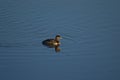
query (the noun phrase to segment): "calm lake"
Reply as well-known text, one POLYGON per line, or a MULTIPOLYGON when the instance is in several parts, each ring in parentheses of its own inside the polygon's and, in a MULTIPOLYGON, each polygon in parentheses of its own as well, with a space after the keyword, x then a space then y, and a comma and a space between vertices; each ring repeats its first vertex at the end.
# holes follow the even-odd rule
POLYGON ((118 0, 61 0, 0 0, 0 80, 120 80, 120 8, 120 1, 118 0), (42 41, 50 38, 54 38, 57 34, 61 35, 62 39, 60 40, 61 44, 59 47, 61 52, 55 52, 55 48, 49 48, 43 45, 42 46, 42 41))

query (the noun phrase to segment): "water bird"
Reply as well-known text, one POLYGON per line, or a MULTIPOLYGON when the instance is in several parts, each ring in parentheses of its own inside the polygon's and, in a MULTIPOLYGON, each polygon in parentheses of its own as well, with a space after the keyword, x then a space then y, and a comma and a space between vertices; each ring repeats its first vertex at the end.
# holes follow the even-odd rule
POLYGON ((42 44, 50 48, 55 48, 55 51, 58 52, 60 51, 59 45, 60 47, 60 42, 61 36, 60 35, 56 35, 54 39, 47 39, 43 41, 42 40, 42 44))

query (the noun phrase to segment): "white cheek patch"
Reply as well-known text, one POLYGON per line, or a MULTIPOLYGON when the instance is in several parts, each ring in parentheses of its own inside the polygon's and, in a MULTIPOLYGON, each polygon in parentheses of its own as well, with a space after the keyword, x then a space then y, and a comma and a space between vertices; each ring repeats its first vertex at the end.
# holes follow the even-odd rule
POLYGON ((54 43, 54 45, 58 45, 58 43, 54 43))

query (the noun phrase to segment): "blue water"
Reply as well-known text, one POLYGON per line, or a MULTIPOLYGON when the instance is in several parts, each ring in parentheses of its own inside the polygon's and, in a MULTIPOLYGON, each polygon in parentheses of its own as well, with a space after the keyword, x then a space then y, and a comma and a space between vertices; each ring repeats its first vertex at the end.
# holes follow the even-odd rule
POLYGON ((120 4, 119 6, 120 1, 116 0, 76 0, 1 0, 0 3, 0 80, 120 80, 120 35, 120 4), (55 52, 54 48, 48 48, 42 45, 42 41, 48 38, 54 38, 58 33, 62 36, 60 48, 62 50, 58 53, 55 52))

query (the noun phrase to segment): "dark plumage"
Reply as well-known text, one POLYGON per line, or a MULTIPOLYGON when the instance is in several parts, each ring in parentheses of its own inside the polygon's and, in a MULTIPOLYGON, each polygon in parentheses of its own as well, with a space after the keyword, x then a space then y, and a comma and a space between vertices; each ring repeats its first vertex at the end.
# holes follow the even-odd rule
POLYGON ((56 35, 55 39, 47 39, 42 42, 42 44, 47 46, 50 47, 55 47, 60 45, 60 40, 61 36, 60 35, 56 35))

